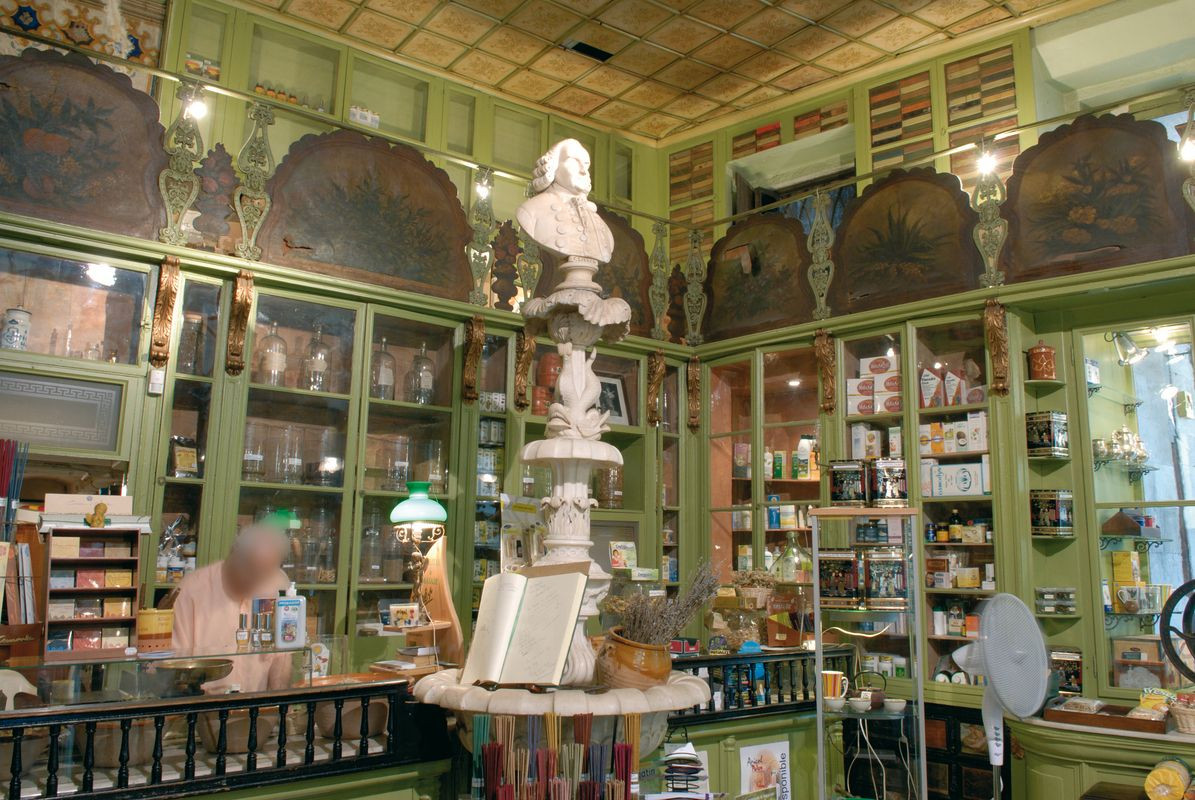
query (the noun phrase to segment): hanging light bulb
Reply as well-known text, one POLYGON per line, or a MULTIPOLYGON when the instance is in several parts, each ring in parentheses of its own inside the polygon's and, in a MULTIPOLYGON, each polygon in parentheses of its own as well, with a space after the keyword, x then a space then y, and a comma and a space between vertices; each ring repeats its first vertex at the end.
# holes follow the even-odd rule
POLYGON ((995 172, 998 166, 998 159, 991 151, 983 151, 977 159, 977 167, 981 175, 989 175, 995 172))
POLYGON ((801 378, 794 378, 789 380, 788 381, 788 386, 792 388, 798 388, 801 384, 801 378))
POLYGON ((200 97, 196 97, 187 104, 185 114, 190 118, 197 121, 204 119, 209 111, 206 102, 200 97))
POLYGON ((1137 364, 1148 355, 1150 349, 1138 347, 1129 334, 1124 332, 1113 332, 1105 335, 1105 340, 1113 343, 1117 351, 1119 366, 1129 366, 1137 364))

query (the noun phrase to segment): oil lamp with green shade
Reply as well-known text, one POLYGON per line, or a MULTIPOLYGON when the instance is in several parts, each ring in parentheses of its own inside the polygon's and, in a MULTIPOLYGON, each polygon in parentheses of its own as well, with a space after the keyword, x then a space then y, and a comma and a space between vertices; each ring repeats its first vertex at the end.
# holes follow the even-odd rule
POLYGON ((411 546, 413 579, 411 601, 418 604, 420 610, 421 624, 429 624, 431 620, 423 594, 422 583, 427 564, 427 553, 433 544, 445 535, 446 509, 438 502, 429 497, 429 482, 409 481, 408 486, 409 496, 395 506, 390 515, 390 520, 394 525, 394 534, 400 543, 411 546))

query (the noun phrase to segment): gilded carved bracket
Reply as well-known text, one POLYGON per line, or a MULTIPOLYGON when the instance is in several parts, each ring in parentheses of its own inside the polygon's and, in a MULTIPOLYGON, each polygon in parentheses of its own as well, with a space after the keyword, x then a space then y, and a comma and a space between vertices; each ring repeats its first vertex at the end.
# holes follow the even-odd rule
POLYGON ((524 293, 524 300, 534 297, 543 269, 543 265, 539 253, 538 244, 524 234, 520 227, 518 231, 518 241, 522 251, 516 260, 516 268, 518 272, 519 281, 524 293))
POLYGON ((1004 305, 993 299, 987 299, 983 316, 985 334, 992 370, 990 385, 991 392, 996 395, 1005 396, 1009 391, 1009 349, 1006 312, 1004 305))
POLYGON ((656 425, 661 421, 660 406, 660 398, 665 372, 665 359, 662 350, 658 350, 648 355, 647 410, 647 421, 649 425, 656 425))
POLYGON ((814 353, 818 365, 821 388, 821 399, 820 408, 824 413, 831 414, 836 410, 836 376, 837 368, 835 347, 833 335, 827 329, 820 329, 815 332, 814 347, 814 353))
POLYGON ((688 424, 691 431, 696 432, 700 427, 701 395, 701 363, 697 355, 693 355, 689 361, 686 378, 687 392, 688 424))
POLYGON ((528 397, 528 385, 530 368, 535 350, 535 338, 527 332, 525 328, 516 333, 516 357, 514 381, 514 395, 513 402, 517 411, 524 411, 530 404, 528 397))
POLYGON ((252 104, 247 111, 251 123, 250 134, 238 155, 236 164, 241 176, 241 184, 233 191, 233 205, 242 229, 242 240, 236 244, 236 255, 249 260, 258 260, 261 256, 261 249, 256 243, 257 236, 272 204, 264 185, 275 170, 275 161, 268 140, 268 127, 274 123, 273 109, 263 104, 252 104))
POLYGON ((662 340, 668 337, 665 327, 666 316, 670 299, 668 290, 669 268, 666 243, 668 232, 667 223, 657 222, 653 224, 654 243, 649 263, 651 275, 651 283, 648 293, 653 319, 651 334, 653 338, 662 340))
POLYGON ((150 365, 159 369, 165 367, 169 359, 171 332, 175 305, 180 276, 178 258, 171 256, 165 258, 160 267, 157 293, 153 314, 149 358, 150 365))
POLYGON ((252 273, 243 269, 237 275, 234 285, 226 350, 225 369, 226 373, 232 376, 239 376, 245 368, 245 347, 250 315, 254 299, 254 279, 252 273))
POLYGON ((479 365, 485 337, 485 325, 484 320, 480 315, 476 315, 465 324, 465 341, 464 362, 461 389, 462 399, 467 403, 475 402, 478 398, 478 387, 479 365))
POLYGON ((196 120, 191 112, 192 104, 201 102, 202 88, 194 83, 181 83, 176 91, 180 104, 178 115, 164 133, 163 146, 169 158, 168 165, 158 176, 158 187, 166 206, 167 225, 159 230, 159 240, 170 245, 185 245, 187 237, 183 230, 183 221, 199 193, 200 179, 194 170, 204 153, 202 137, 196 120))

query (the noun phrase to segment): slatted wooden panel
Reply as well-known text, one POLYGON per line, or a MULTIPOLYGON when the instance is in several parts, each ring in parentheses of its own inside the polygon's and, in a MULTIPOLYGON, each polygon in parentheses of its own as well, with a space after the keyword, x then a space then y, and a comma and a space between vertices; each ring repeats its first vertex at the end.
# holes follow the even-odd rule
POLYGON ((777 121, 760 126, 753 130, 735 136, 732 140, 732 159, 736 159, 778 146, 780 142, 781 123, 777 121))
POLYGON ((935 149, 933 139, 927 138, 878 152, 873 154, 873 171, 878 171, 898 167, 932 155, 935 149))
POLYGON ((670 191, 670 206, 712 196, 713 184, 713 142, 709 141, 669 155, 670 191))
MULTIPOLYGON (((712 199, 674 210, 670 216, 670 220, 701 226, 708 226, 714 221, 714 204, 712 199)), ((679 263, 683 268, 687 260, 689 251, 689 229, 673 226, 670 229, 669 251, 671 264, 679 263)), ((708 261, 713 242, 712 232, 706 229, 702 244, 702 258, 708 261)))
POLYGON ((796 140, 846 125, 848 121, 848 104, 845 99, 796 116, 793 123, 793 139, 796 140))
POLYGON ((946 65, 945 76, 948 125, 952 125, 1016 111, 1016 94, 1014 76, 1014 64, 1012 46, 1007 46, 980 55, 960 60, 946 65))
MULTIPOLYGON (((1020 151, 1019 136, 1011 136, 995 141, 990 141, 995 134, 1015 128, 1017 123, 1016 116, 1002 119, 958 130, 950 134, 950 147, 977 142, 982 136, 989 139, 988 150, 996 156, 998 163, 997 170, 1003 180, 1007 181, 1012 172, 1013 162, 1020 151)), ((978 150, 969 150, 963 152, 952 154, 950 158, 950 171, 961 179, 965 192, 970 193, 974 187, 978 174, 977 168, 978 150)))
POLYGON ((925 71, 872 88, 869 93, 870 139, 873 149, 904 140, 932 134, 931 80, 929 71, 925 71))

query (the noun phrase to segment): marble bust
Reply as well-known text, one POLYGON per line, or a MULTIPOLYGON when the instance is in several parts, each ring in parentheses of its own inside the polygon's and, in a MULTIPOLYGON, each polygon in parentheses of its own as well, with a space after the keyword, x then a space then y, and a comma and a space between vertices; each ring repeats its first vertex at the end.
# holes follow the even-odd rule
MULTIPOLYGON (((592 187, 589 154, 581 143, 574 139, 563 139, 537 160, 531 184, 534 195, 517 209, 516 217, 524 233, 542 247, 565 258, 566 274, 578 268, 591 276, 599 263, 609 262, 613 253, 613 236, 605 222, 597 215, 597 206, 586 198, 592 187)), ((597 288, 589 279, 583 288, 597 288)), ((579 282, 580 278, 574 271, 571 280, 579 282)))

